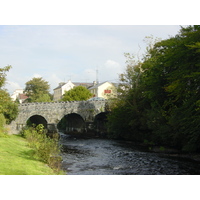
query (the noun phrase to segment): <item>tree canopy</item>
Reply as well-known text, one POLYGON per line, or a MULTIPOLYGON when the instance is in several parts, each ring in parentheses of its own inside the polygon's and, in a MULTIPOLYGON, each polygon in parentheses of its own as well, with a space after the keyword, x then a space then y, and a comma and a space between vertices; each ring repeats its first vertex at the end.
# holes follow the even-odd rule
POLYGON ((4 89, 2 89, 6 82, 6 72, 8 72, 11 68, 10 64, 9 66, 3 67, 5 68, 0 68, 0 112, 1 118, 0 116, 1 123, 0 121, 1 127, 4 123, 4 121, 8 124, 13 120, 15 119, 18 113, 18 107, 16 103, 12 102, 12 101, 8 92, 4 89))
POLYGON ((182 27, 179 33, 175 36, 165 40, 158 41, 153 45, 149 46, 146 53, 141 62, 136 62, 134 58, 129 56, 127 59, 127 68, 124 74, 121 75, 121 81, 126 87, 118 100, 120 102, 113 109, 113 111, 109 117, 109 121, 108 126, 111 132, 116 136, 127 137, 139 141, 149 140, 157 144, 173 146, 185 151, 200 151, 200 136, 199 132, 200 112, 200 26, 189 26, 187 27, 182 27), (122 119, 127 118, 126 125, 119 123, 122 119), (122 126, 126 126, 125 130, 122 126))
POLYGON ((34 78, 27 82, 26 83, 25 92, 28 97, 29 97, 28 101, 31 102, 50 102, 51 100, 51 96, 49 92, 50 86, 48 82, 46 81, 41 77, 37 78, 34 78))
POLYGON ((88 100, 91 96, 92 98, 92 95, 88 89, 82 86, 77 86, 70 90, 65 92, 62 99, 60 100, 63 101, 81 101, 88 100))
POLYGON ((5 85, 6 81, 6 72, 7 72, 13 67, 10 65, 7 66, 2 68, 0 68, 0 88, 1 90, 4 85, 5 85))

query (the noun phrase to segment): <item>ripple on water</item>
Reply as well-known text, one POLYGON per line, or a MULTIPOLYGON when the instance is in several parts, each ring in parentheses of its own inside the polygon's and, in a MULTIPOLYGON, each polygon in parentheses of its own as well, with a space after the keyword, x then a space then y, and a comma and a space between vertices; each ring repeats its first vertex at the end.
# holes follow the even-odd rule
POLYGON ((67 138, 63 140, 61 138, 62 149, 62 153, 63 161, 62 163, 63 169, 67 171, 67 174, 96 175, 156 175, 163 174, 161 175, 170 174, 174 175, 179 174, 200 174, 200 165, 196 163, 180 160, 173 159, 166 157, 162 157, 161 154, 147 152, 140 150, 135 147, 125 143, 118 141, 99 139, 79 139, 75 140, 67 138))

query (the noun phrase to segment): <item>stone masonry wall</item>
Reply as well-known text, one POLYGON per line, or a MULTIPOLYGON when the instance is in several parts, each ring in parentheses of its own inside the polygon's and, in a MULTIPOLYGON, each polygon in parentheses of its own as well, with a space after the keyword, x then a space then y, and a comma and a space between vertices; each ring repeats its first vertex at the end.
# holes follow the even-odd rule
POLYGON ((85 121, 86 122, 93 122, 96 115, 102 112, 105 112, 105 107, 106 101, 75 101, 73 102, 60 102, 40 103, 34 103, 20 104, 19 107, 19 114, 15 121, 12 123, 12 127, 18 127, 26 124, 27 120, 32 116, 36 115, 40 115, 46 119, 48 124, 56 124, 66 115, 71 113, 75 113, 80 115, 85 121))

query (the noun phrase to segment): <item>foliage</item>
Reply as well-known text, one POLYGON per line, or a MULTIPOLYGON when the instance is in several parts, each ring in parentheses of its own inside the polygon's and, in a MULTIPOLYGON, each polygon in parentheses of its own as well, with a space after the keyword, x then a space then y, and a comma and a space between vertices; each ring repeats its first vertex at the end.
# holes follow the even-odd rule
POLYGON ((132 55, 126 53, 127 61, 127 67, 125 73, 120 76, 122 84, 119 93, 119 103, 115 104, 109 117, 109 121, 108 126, 111 132, 121 131, 121 136, 126 137, 128 131, 131 139, 148 140, 160 145, 169 145, 174 146, 185 151, 200 151, 200 136, 199 132, 200 110, 200 54, 200 26, 189 26, 185 28, 181 27, 180 32, 174 37, 165 40, 157 41, 153 46, 152 43, 148 46, 146 55, 143 57, 142 62, 137 61, 132 55))
POLYGON ((112 111, 108 118, 108 125, 109 136, 122 138, 129 139, 137 141, 143 141, 143 137, 140 133, 145 133, 146 128, 141 110, 145 104, 142 91, 143 89, 141 85, 140 85, 142 73, 141 63, 140 61, 136 61, 134 56, 127 53, 125 56, 127 59, 127 65, 125 73, 120 75, 120 79, 121 83, 119 84, 118 93, 118 97, 110 106, 112 111))
POLYGON ((25 137, 29 143, 30 147, 34 149, 34 157, 48 164, 54 171, 58 172, 60 171, 61 163, 60 151, 60 147, 58 144, 58 135, 54 135, 53 139, 47 136, 43 125, 41 124, 40 123, 37 127, 33 127, 24 129, 21 133, 21 135, 25 137))
POLYGON ((6 81, 6 72, 7 72, 13 67, 10 65, 7 66, 3 68, 0 68, 0 88, 1 90, 4 85, 5 85, 6 81))
POLYGON ((91 96, 92 98, 92 95, 88 89, 82 86, 77 86, 70 90, 65 92, 62 99, 60 100, 63 101, 81 101, 88 100, 91 96))
POLYGON ((6 123, 9 124, 10 124, 12 120, 13 120, 17 117, 18 113, 18 107, 17 103, 13 102, 11 99, 9 94, 4 90, 0 90, 0 113, 4 114, 4 116, 6 119, 6 123))
POLYGON ((1 88, 5 85, 6 77, 6 72, 8 72, 11 68, 11 66, 7 66, 3 68, 0 68, 0 114, 3 114, 7 124, 11 123, 11 121, 15 119, 17 117, 18 111, 18 107, 16 103, 12 102, 9 93, 5 90, 1 88))
POLYGON ((51 101, 51 96, 48 94, 41 94, 37 99, 36 101, 39 102, 51 102, 52 100, 51 101))
POLYGON ((30 98, 26 100, 29 102, 50 102, 51 100, 51 96, 49 92, 50 86, 48 82, 42 79, 44 78, 40 77, 38 78, 34 78, 27 82, 26 81, 25 94, 30 98))

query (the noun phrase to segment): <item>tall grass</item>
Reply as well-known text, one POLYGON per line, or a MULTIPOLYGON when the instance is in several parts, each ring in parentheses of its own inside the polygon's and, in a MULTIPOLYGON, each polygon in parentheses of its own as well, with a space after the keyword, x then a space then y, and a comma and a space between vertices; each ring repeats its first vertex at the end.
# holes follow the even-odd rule
POLYGON ((8 137, 8 131, 5 127, 6 123, 6 120, 3 114, 1 112, 0 115, 0 137, 8 137))
POLYGON ((58 143, 58 138, 59 140, 58 134, 54 134, 51 138, 48 136, 47 135, 43 125, 41 124, 40 124, 36 127, 27 127, 21 131, 21 135, 26 138, 28 142, 30 147, 34 150, 34 152, 33 156, 37 159, 46 163, 56 172, 59 173, 61 170, 61 164, 62 158, 60 155, 60 146, 58 143))

